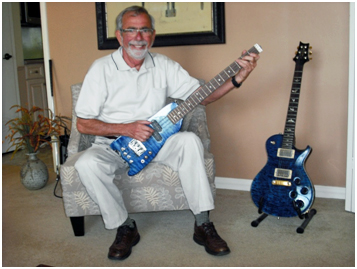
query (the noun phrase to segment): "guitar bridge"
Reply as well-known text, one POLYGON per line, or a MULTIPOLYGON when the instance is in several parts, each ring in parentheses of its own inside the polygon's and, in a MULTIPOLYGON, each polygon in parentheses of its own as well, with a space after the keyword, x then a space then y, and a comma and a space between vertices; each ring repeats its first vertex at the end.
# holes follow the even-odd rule
POLYGON ((140 156, 147 150, 143 143, 137 140, 134 139, 132 140, 128 143, 128 147, 138 156, 140 156))
POLYGON ((291 182, 287 181, 279 180, 273 180, 272 183, 272 185, 276 185, 290 187, 292 185, 291 182))

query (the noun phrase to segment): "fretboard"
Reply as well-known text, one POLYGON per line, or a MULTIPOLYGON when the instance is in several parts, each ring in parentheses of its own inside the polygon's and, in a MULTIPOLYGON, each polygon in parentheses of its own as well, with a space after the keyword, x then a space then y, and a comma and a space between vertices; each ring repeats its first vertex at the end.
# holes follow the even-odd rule
MULTIPOLYGON (((217 89, 224 84, 227 80, 235 75, 240 71, 242 67, 235 61, 231 64, 203 86, 199 88, 192 94, 183 102, 168 114, 168 117, 173 124, 177 123, 181 119, 188 113, 191 111, 217 89)), ((256 44, 243 55, 239 58, 241 58, 252 53, 258 54, 263 51, 260 46, 256 44)))
POLYGON ((303 69, 303 65, 299 65, 297 64, 295 68, 294 76, 293 80, 288 109, 283 138, 282 144, 282 148, 288 149, 292 149, 294 145, 295 133, 296 123, 298 108, 300 93, 302 79, 303 69))

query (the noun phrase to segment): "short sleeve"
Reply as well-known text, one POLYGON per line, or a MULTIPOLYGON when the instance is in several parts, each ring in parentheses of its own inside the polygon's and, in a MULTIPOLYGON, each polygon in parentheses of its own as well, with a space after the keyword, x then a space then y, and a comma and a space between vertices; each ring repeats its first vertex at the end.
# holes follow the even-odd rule
POLYGON ((103 105, 106 99, 107 93, 106 81, 104 73, 105 69, 100 62, 96 61, 92 65, 87 73, 83 82, 81 90, 75 110, 77 117, 88 119, 96 119, 100 114, 103 105))

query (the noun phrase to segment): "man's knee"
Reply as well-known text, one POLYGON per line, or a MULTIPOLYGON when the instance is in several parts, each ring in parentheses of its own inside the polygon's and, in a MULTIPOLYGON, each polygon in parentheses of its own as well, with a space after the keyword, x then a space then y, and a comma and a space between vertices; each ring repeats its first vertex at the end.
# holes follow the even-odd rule
POLYGON ((76 162, 75 165, 74 164, 76 170, 80 172, 81 170, 86 169, 87 169, 93 166, 93 158, 90 156, 87 155, 91 155, 87 153, 89 152, 84 152, 76 162))
POLYGON ((98 168, 98 164, 101 162, 103 151, 100 147, 95 147, 95 146, 85 150, 85 151, 80 157, 77 161, 75 165, 75 168, 78 170, 77 168, 82 169, 87 169, 92 170, 98 168))
POLYGON ((193 147, 197 147, 201 148, 203 147, 201 139, 194 133, 192 132, 182 132, 179 141, 185 146, 193 147))

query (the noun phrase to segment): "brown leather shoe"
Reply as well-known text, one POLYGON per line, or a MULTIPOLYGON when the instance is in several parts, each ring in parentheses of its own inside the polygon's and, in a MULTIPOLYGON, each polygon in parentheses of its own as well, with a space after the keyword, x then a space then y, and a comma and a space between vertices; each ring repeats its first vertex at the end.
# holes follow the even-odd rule
POLYGON ((134 227, 130 229, 130 226, 120 226, 117 231, 116 239, 115 240, 109 249, 108 257, 109 259, 118 260, 123 260, 129 257, 131 253, 132 247, 136 245, 139 242, 140 238, 135 221, 133 221, 134 227))
POLYGON ((212 222, 202 224, 201 226, 197 226, 196 222, 195 222, 193 239, 197 244, 202 245, 205 247, 206 252, 212 255, 219 256, 226 255, 230 253, 230 250, 226 243, 218 234, 212 222))

